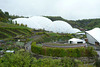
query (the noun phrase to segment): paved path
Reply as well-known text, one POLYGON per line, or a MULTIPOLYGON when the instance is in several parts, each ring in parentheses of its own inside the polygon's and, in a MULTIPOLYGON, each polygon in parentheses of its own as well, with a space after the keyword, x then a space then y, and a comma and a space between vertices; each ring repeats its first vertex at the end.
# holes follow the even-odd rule
POLYGON ((65 48, 70 48, 81 47, 85 47, 85 45, 84 44, 80 45, 76 45, 70 46, 58 46, 50 45, 42 44, 43 46, 50 47, 54 47, 65 48))
MULTIPOLYGON (((31 51, 31 45, 32 41, 30 41, 25 44, 25 49, 29 51, 30 53, 31 51)), ((33 39, 35 40, 40 38, 42 38, 40 37, 44 35, 34 35, 36 36, 31 36, 30 39, 34 38, 33 39)))
POLYGON ((25 49, 29 51, 31 51, 31 45, 32 41, 30 41, 26 44, 25 45, 25 49))

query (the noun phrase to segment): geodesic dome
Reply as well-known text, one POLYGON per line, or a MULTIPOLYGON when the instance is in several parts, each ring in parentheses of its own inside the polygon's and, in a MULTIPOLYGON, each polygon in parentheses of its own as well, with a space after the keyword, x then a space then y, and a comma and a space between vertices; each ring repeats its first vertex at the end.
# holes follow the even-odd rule
POLYGON ((72 32, 71 30, 72 33, 81 32, 79 29, 75 28, 74 27, 72 32))
POLYGON ((70 32, 72 28, 73 27, 69 24, 63 21, 55 21, 50 24, 52 25, 50 25, 48 30, 51 31, 55 32, 55 33, 59 32, 57 33, 67 33, 65 32, 69 33, 70 33, 70 32))
POLYGON ((72 26, 66 22, 64 21, 60 21, 60 20, 52 22, 51 20, 45 17, 37 16, 32 16, 34 17, 26 18, 18 18, 13 20, 13 21, 17 21, 17 23, 22 24, 20 23, 27 24, 28 27, 36 29, 43 29, 49 31, 51 31, 57 33, 57 32, 60 33, 73 33, 80 32, 80 30, 72 28, 72 26))

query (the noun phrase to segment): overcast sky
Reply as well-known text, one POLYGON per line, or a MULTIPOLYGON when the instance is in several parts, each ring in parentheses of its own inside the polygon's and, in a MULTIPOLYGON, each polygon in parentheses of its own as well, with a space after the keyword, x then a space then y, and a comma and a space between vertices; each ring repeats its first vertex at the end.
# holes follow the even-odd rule
POLYGON ((49 16, 61 16, 66 19, 73 20, 83 19, 94 18, 100 18, 100 0, 0 0, 0 9, 4 10, 2 11, 7 11, 11 14, 19 15, 28 16, 38 16, 42 15, 49 16))

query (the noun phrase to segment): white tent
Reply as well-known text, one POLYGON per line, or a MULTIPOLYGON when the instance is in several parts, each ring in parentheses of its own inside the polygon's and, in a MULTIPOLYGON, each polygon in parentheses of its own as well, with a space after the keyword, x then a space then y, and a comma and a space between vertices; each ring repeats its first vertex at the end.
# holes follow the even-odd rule
POLYGON ((95 28, 89 31, 86 31, 86 35, 88 39, 88 42, 92 44, 98 43, 100 46, 100 28, 95 28))
POLYGON ((86 43, 84 40, 76 38, 73 38, 67 41, 69 42, 67 43, 72 44, 81 44, 86 43))

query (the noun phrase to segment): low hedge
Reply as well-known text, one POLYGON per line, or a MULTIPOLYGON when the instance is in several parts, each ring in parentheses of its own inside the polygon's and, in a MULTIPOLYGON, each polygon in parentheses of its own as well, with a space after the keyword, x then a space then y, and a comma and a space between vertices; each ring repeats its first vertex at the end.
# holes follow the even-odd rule
POLYGON ((45 34, 45 32, 37 32, 36 35, 40 35, 45 34))
POLYGON ((31 51, 34 53, 43 55, 47 56, 60 57, 92 57, 97 56, 97 54, 93 49, 92 47, 83 48, 85 47, 77 48, 66 48, 68 49, 60 48, 52 48, 44 47, 46 48, 38 46, 37 46, 35 42, 33 43, 32 43, 31 47, 31 51))

